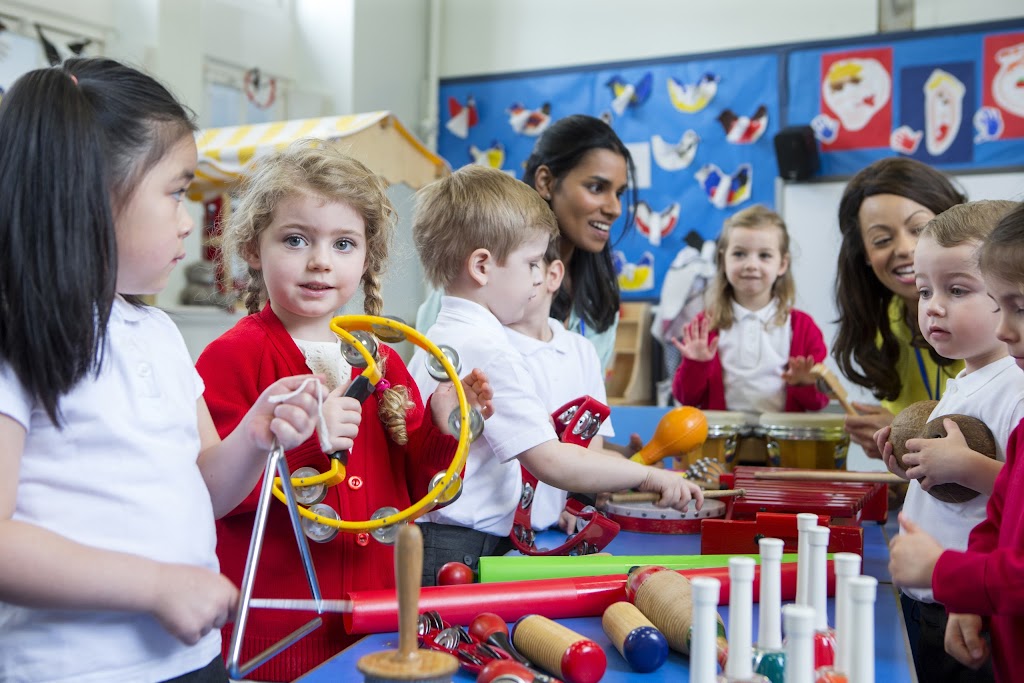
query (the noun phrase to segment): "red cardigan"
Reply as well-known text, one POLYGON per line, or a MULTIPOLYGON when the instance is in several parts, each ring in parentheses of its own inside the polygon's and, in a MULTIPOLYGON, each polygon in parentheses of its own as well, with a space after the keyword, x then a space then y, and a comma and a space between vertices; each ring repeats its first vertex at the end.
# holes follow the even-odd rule
MULTIPOLYGON (((324 502, 334 508, 344 520, 365 521, 380 507, 392 506, 403 510, 426 493, 428 480, 439 470, 448 469, 458 441, 438 430, 422 404, 417 387, 398 354, 383 344, 385 377, 393 385, 405 385, 415 406, 407 412, 408 446, 398 446, 388 436, 377 415, 377 396, 372 394, 364 404, 362 421, 349 458, 345 482, 330 488, 324 502)), ((300 350, 268 305, 260 313, 247 316, 206 348, 196 364, 206 386, 204 397, 222 438, 232 431, 265 388, 282 377, 310 373, 300 350)), ((308 542, 324 598, 343 598, 352 590, 387 588, 395 586, 393 549, 367 536, 342 532, 333 540, 323 544, 308 542)), ((253 593, 256 597, 311 598, 285 506, 273 498, 253 593)), ((341 615, 324 614, 322 626, 251 674, 257 680, 290 681, 315 667, 358 639, 345 633, 341 615)), ((237 584, 241 582, 250 541, 259 486, 235 510, 217 522, 217 552, 223 573, 237 584)), ((247 660, 311 619, 314 614, 271 610, 252 610, 248 619, 241 660, 247 660)), ((309 465, 325 472, 330 466, 315 436, 286 454, 290 470, 309 465)), ((225 656, 231 639, 232 625, 223 628, 225 656)))
MULTIPOLYGON (((723 371, 719 355, 717 351, 712 359, 706 362, 689 360, 684 357, 676 372, 673 383, 673 395, 679 403, 707 410, 728 410, 725 401, 723 371)), ((809 315, 794 308, 790 314, 792 333, 790 356, 812 356, 816 362, 822 362, 827 354, 821 331, 809 315)), ((786 385, 785 412, 804 412, 822 410, 830 399, 813 385, 786 385)), ((718 337, 718 330, 712 330, 709 336, 709 341, 718 337)), ((698 319, 703 319, 705 313, 698 314, 698 319)))
POLYGON ((986 519, 972 530, 966 552, 948 550, 942 553, 932 574, 932 587, 936 600, 942 603, 949 612, 976 614, 990 617, 993 662, 996 680, 1008 683, 1017 679, 1024 667, 1024 572, 1024 466, 1017 462, 1024 452, 1024 420, 1010 434, 1006 450, 1006 462, 996 480, 993 492, 988 502, 986 519))

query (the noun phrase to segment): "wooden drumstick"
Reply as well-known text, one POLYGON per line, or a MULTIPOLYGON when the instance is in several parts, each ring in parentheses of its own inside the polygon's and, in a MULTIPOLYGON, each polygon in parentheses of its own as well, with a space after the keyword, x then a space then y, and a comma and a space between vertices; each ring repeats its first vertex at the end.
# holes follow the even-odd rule
POLYGON ((906 484, 908 481, 887 472, 874 472, 806 470, 787 470, 773 471, 763 470, 753 472, 754 479, 769 480, 804 481, 813 481, 857 483, 881 483, 893 485, 898 484, 906 484))
MULTIPOLYGON (((609 500, 614 503, 627 502, 655 502, 661 499, 661 494, 654 492, 623 492, 611 494, 609 500)), ((705 499, 717 499, 731 497, 740 497, 745 495, 745 489, 732 489, 728 490, 712 490, 704 491, 703 495, 705 499)))
POLYGON ((534 614, 523 617, 515 625, 512 632, 513 644, 518 651, 541 667, 570 683, 597 683, 606 672, 607 662, 603 649, 597 643, 546 617, 534 614))
POLYGON ((663 634, 631 603, 623 601, 610 605, 605 611, 602 617, 602 627, 615 647, 635 672, 646 673, 657 670, 666 660, 668 655, 668 644, 663 634))
POLYGON ((843 386, 831 371, 822 363, 818 363, 811 367, 811 373, 823 382, 835 396, 847 414, 857 416, 858 414, 856 410, 849 401, 847 392, 843 386))
POLYGON ((384 683, 392 681, 415 681, 421 683, 449 683, 459 666, 458 660, 450 654, 431 650, 418 649, 417 624, 418 607, 423 559, 422 535, 418 525, 411 523, 402 525, 398 532, 394 554, 399 618, 399 649, 371 653, 360 658, 357 663, 358 670, 363 673, 366 683, 384 683))

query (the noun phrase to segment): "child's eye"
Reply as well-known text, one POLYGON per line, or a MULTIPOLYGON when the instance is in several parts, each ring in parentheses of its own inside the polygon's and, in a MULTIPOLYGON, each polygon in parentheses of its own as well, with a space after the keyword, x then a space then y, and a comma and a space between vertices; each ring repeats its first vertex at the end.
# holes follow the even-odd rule
POLYGON ((918 290, 919 296, 919 298, 924 299, 926 299, 930 297, 931 292, 927 289, 922 288, 918 290))
POLYGON ((339 250, 344 252, 351 251, 356 246, 352 240, 346 238, 338 240, 335 244, 335 248, 339 250))
POLYGON ((964 296, 969 293, 964 287, 955 286, 950 288, 950 294, 956 297, 964 296))
POLYGON ((178 202, 182 202, 186 197, 187 187, 176 190, 171 193, 171 197, 178 202))
POLYGON ((287 246, 292 247, 300 247, 306 244, 305 239, 300 236, 296 235, 290 235, 284 238, 284 242, 287 246))

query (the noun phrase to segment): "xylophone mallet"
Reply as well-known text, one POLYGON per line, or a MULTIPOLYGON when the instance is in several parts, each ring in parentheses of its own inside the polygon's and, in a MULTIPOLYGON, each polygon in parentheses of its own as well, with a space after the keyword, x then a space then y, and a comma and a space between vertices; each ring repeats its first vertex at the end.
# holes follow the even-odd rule
POLYGON ((839 671, 848 674, 850 670, 852 637, 851 609, 850 598, 848 589, 849 579, 860 575, 861 563, 861 557, 854 553, 837 553, 833 556, 834 570, 836 578, 835 605, 836 662, 834 668, 839 671))
POLYGON ((364 674, 366 683, 385 683, 389 681, 416 681, 422 683, 442 683, 450 681, 459 666, 458 660, 450 654, 418 648, 417 631, 418 601, 423 559, 422 536, 418 524, 404 524, 399 528, 394 554, 399 616, 399 649, 395 651, 385 651, 368 654, 358 660, 357 669, 364 674))
POLYGON ((850 683, 875 683, 874 610, 877 593, 877 579, 869 576, 860 576, 848 579, 847 590, 851 600, 851 612, 853 631, 852 638, 851 667, 849 678, 850 683))
POLYGON ((818 520, 817 515, 809 513, 797 513, 798 547, 797 586, 795 603, 800 604, 809 604, 807 595, 809 560, 809 548, 806 531, 817 526, 818 520))
POLYGON ((830 531, 827 527, 817 526, 807 531, 810 548, 810 562, 808 592, 809 602, 815 613, 814 655, 816 669, 832 668, 835 660, 835 633, 829 628, 827 610, 827 549, 830 531))
POLYGON ((759 543, 761 560, 758 637, 754 652, 754 667, 756 672, 766 677, 773 683, 783 683, 785 659, 782 650, 781 627, 781 558, 783 553, 784 541, 776 538, 760 538, 759 543))
POLYGON ((730 591, 729 614, 729 650, 725 673, 728 683, 768 683, 768 678, 753 673, 752 636, 752 618, 754 559, 747 557, 733 557, 729 562, 730 591))
POLYGON ((692 631, 689 674, 691 683, 716 683, 721 679, 717 675, 717 661, 718 619, 717 608, 721 587, 720 580, 710 577, 696 577, 691 581, 692 597, 692 606, 691 615, 692 631))
POLYGON ((546 617, 535 614, 526 616, 517 621, 512 631, 512 636, 514 647, 533 663, 570 683, 597 683, 605 673, 607 662, 603 649, 597 643, 546 617))
MULTIPOLYGON (((670 647, 683 655, 689 655, 690 651, 692 607, 692 593, 690 580, 678 573, 656 565, 648 565, 631 569, 626 582, 626 596, 664 635, 670 647)), ((728 651, 724 622, 718 616, 718 635, 716 640, 720 665, 724 665, 728 651)))
POLYGON ((668 654, 668 645, 664 635, 631 603, 622 601, 613 604, 606 609, 602 617, 602 627, 612 643, 634 671, 644 673, 655 671, 666 661, 668 654))

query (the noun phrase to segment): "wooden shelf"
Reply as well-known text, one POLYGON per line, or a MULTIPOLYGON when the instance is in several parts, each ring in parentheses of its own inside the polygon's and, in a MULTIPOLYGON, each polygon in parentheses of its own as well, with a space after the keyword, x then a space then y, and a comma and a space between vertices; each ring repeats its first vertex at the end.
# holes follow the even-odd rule
POLYGON ((649 331, 651 322, 651 305, 646 303, 623 303, 620 310, 620 317, 614 347, 614 356, 606 383, 607 394, 609 405, 648 405, 652 403, 652 392, 650 370, 651 336, 649 331))

